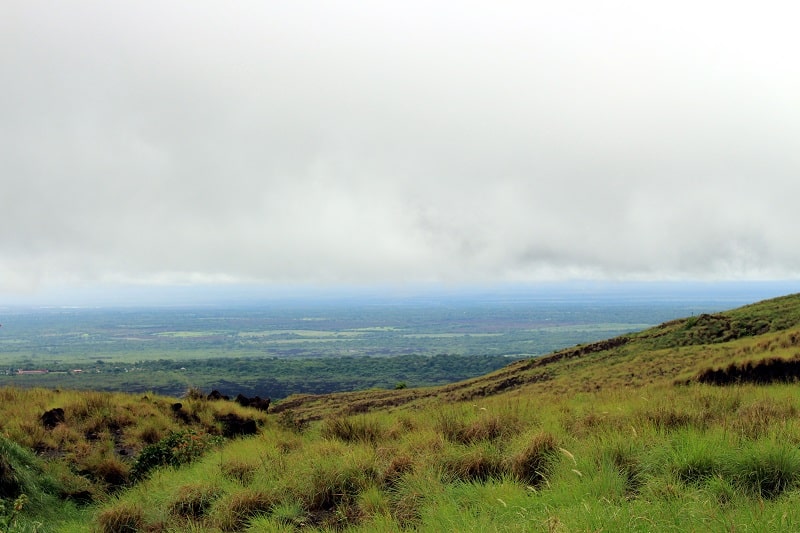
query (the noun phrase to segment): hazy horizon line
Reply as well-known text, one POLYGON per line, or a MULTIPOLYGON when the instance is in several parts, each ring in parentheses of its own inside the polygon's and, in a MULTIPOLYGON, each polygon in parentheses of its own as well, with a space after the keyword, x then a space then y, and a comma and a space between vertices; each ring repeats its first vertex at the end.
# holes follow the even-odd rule
POLYGON ((372 299, 397 301, 427 298, 451 299, 499 296, 536 299, 559 297, 569 298, 592 297, 665 297, 731 299, 741 301, 766 299, 800 291, 800 280, 659 280, 645 281, 623 280, 577 280, 569 281, 441 284, 436 283, 351 285, 271 284, 250 284, 246 283, 195 285, 131 285, 68 287, 49 289, 30 294, 0 295, 0 308, 19 307, 109 307, 249 304, 297 301, 301 302, 318 301, 323 302, 372 299))

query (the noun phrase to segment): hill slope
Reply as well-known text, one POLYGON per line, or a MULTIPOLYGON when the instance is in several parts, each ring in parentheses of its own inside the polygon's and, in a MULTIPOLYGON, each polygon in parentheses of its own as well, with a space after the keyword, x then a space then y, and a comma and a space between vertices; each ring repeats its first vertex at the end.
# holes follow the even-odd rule
POLYGON ((746 370, 771 361, 795 361, 800 343, 800 295, 792 295, 720 313, 677 320, 634 334, 562 350, 541 358, 517 362, 489 375, 441 387, 290 397, 275 406, 268 415, 199 395, 178 405, 166 398, 51 391, 2 389, 0 445, 13 452, 0 467, 0 524, 18 519, 21 530, 58 531, 285 531, 306 529, 340 531, 457 530, 558 531, 591 530, 800 530, 800 425, 800 403, 791 385, 743 386, 746 370), (214 438, 230 416, 259 420, 259 435, 221 443, 214 438), (740 377, 737 387, 704 386, 702 376, 727 371, 740 377), (48 429, 35 417, 56 405, 64 407, 65 420, 48 429), (22 494, 31 497, 20 515, 10 509, 22 494), (153 467, 141 476, 133 474, 145 455, 153 467), (121 485, 115 482, 119 473, 130 473, 121 485), (59 449, 60 444, 74 446, 68 455, 59 449), (39 472, 38 477, 19 477, 21 472, 39 472))
POLYGON ((569 393, 597 391, 602 389, 639 387, 648 384, 664 384, 689 380, 705 370, 770 358, 793 358, 800 343, 800 293, 763 301, 717 314, 708 314, 671 321, 640 332, 590 344, 565 349, 546 356, 514 363, 498 371, 476 378, 440 387, 392 391, 369 391, 320 395, 300 395, 287 398, 274 407, 273 412, 291 411, 299 418, 313 420, 334 414, 352 414, 407 405, 423 405, 431 401, 468 401, 504 393, 515 394, 558 395, 569 393))

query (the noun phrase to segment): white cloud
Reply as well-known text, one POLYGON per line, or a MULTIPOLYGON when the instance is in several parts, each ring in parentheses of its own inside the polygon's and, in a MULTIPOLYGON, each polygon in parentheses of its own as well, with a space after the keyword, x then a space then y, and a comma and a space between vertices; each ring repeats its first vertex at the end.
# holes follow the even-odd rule
POLYGON ((506 3, 502 5, 369 2, 299 3, 11 2, 0 8, 0 71, 4 87, 0 110, 0 267, 2 290, 91 281, 238 280, 272 282, 358 283, 599 277, 611 279, 797 277, 800 267, 793 231, 800 164, 800 73, 793 55, 800 41, 793 27, 798 8, 782 1, 752 6, 718 2, 674 2, 660 6, 627 2, 506 3))

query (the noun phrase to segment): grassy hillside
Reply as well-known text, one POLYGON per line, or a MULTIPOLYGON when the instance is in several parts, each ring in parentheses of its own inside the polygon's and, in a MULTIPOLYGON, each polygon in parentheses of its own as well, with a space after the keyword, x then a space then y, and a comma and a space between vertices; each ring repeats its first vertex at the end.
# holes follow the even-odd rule
POLYGON ((519 362, 482 377, 441 387, 290 397, 271 408, 269 416, 228 402, 214 402, 196 395, 176 411, 168 398, 5 389, 0 411, 5 463, 0 462, 0 487, 5 504, 1 519, 20 531, 299 531, 322 530, 385 531, 624 531, 695 530, 728 531, 800 530, 800 401, 792 373, 776 372, 755 384, 747 381, 754 368, 795 361, 800 351, 800 296, 792 295, 717 314, 680 319, 652 329, 519 362), (222 441, 224 415, 257 420, 259 435, 222 441), (42 428, 40 414, 62 406, 66 419, 50 429, 42 428), (702 382, 710 371, 738 377, 725 387, 702 382), (44 511, 61 505, 63 512, 44 511))

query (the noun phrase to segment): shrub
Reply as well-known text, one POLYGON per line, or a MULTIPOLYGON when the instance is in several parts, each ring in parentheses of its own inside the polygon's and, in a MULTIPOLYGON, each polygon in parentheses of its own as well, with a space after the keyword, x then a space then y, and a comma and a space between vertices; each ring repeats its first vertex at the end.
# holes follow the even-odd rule
POLYGON ((153 469, 160 466, 179 466, 190 462, 202 456, 208 449, 221 442, 221 437, 217 437, 204 433, 200 433, 193 430, 183 430, 185 431, 174 432, 160 441, 144 448, 131 469, 131 479, 136 480, 141 480, 153 469))
POLYGON ((21 494, 9 505, 7 505, 5 500, 0 499, 0 531, 7 532, 18 531, 18 517, 28 502, 28 498, 25 494, 21 494))

